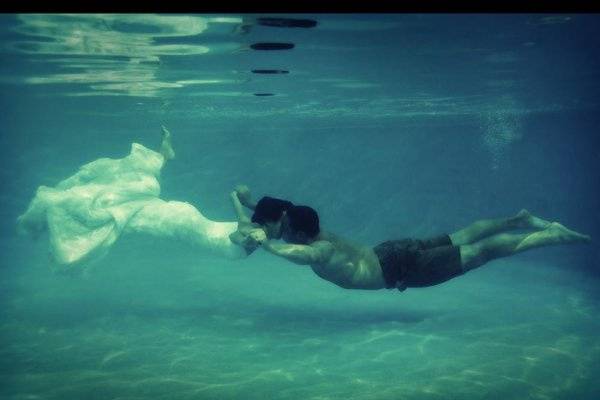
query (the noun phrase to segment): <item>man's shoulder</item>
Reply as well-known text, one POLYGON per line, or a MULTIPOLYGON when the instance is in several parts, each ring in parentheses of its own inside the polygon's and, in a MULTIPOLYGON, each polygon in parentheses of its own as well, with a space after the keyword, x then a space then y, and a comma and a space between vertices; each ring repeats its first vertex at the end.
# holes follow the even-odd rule
POLYGON ((322 231, 319 235, 316 242, 327 242, 333 244, 333 245, 347 241, 340 236, 331 232, 329 232, 322 231))
POLYGON ((365 247, 365 246, 345 238, 339 235, 329 232, 324 232, 319 238, 320 240, 324 240, 331 243, 334 247, 342 249, 359 249, 365 247))
POLYGON ((319 240, 314 242, 313 241, 310 246, 324 254, 331 254, 335 249, 335 244, 332 242, 328 240, 319 240))
POLYGON ((311 243, 310 246, 315 247, 331 247, 334 245, 332 241, 323 239, 319 240, 318 240, 311 243))

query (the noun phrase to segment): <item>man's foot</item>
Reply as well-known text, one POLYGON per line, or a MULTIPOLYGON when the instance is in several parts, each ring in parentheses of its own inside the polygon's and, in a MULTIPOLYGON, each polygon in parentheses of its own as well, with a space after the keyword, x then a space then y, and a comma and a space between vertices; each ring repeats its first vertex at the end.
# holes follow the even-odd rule
POLYGON ((549 228, 551 224, 550 222, 540 218, 533 215, 526 209, 522 209, 521 211, 517 213, 515 217, 517 224, 518 228, 532 229, 543 230, 549 228))
POLYGON ((591 237, 571 230, 557 222, 551 222, 548 228, 530 234, 518 244, 516 250, 520 251, 535 247, 556 244, 564 244, 581 242, 586 243, 591 242, 591 237))
POLYGON ((557 222, 552 222, 547 230, 553 232, 556 236, 560 238, 561 242, 590 242, 592 238, 588 235, 582 234, 567 228, 563 225, 557 222))
POLYGON ((171 134, 163 124, 162 127, 162 139, 160 147, 160 152, 166 160, 169 160, 175 158, 175 153, 172 147, 171 140, 171 134))

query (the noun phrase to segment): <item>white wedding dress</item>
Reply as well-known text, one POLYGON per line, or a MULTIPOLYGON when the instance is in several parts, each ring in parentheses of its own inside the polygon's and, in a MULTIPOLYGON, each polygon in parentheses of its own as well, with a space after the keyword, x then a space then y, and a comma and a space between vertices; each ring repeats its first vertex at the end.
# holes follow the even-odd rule
POLYGON ((25 213, 18 218, 18 232, 37 236, 47 230, 52 254, 57 265, 68 268, 78 266, 102 257, 121 236, 136 233, 146 233, 160 237, 186 241, 196 245, 199 249, 213 251, 228 258, 241 258, 246 256, 244 250, 230 241, 229 235, 237 229, 237 222, 217 222, 207 219, 190 203, 160 200, 160 172, 165 162, 163 155, 134 142, 129 155, 121 159, 102 158, 82 166, 76 174, 62 181, 54 187, 40 186, 25 213))

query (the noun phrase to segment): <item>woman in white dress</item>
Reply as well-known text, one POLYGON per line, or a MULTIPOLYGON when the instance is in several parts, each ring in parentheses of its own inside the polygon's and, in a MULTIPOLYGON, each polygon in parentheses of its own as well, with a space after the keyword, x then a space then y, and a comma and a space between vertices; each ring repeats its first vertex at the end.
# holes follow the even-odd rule
MULTIPOLYGON (((57 266, 69 270, 88 263, 103 256, 122 234, 145 233, 164 238, 187 241, 202 248, 232 259, 245 257, 249 252, 240 246, 239 233, 232 235, 238 229, 238 222, 218 222, 209 220, 192 205, 186 202, 161 200, 160 194, 159 174, 166 161, 174 157, 169 131, 163 126, 163 136, 159 153, 136 143, 132 143, 130 155, 120 159, 101 158, 81 167, 76 174, 60 182, 54 187, 40 186, 25 213, 17 218, 18 232, 36 237, 48 230, 51 253, 57 266), (231 242, 230 235, 237 241, 231 242)), ((237 199, 234 191, 231 196, 235 206, 237 199)))

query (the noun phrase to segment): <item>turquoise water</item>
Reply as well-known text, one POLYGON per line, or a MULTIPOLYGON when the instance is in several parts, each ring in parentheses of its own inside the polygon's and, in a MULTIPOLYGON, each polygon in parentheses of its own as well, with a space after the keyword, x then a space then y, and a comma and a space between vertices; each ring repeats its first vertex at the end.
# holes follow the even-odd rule
POLYGON ((1 182, 0 399, 597 399, 600 395, 599 279, 598 142, 600 18, 596 15, 287 15, 317 21, 315 28, 261 26, 260 15, 184 16, 122 15, 3 15, 0 19, 0 70, 1 182), (237 183, 247 183, 256 197, 269 194, 316 207, 324 228, 369 245, 405 237, 426 237, 457 230, 478 219, 508 216, 523 208, 592 236, 592 244, 539 249, 499 260, 438 286, 401 292, 344 290, 318 278, 311 270, 260 252, 242 261, 225 260, 183 243, 146 237, 122 237, 108 255, 78 277, 54 274, 50 267, 47 236, 36 241, 15 235, 15 223, 40 185, 54 185, 88 162, 102 157, 123 158, 134 141, 158 149, 161 123, 170 128, 177 157, 161 171, 162 198, 190 202, 212 220, 227 221, 235 218, 227 195, 237 183), (294 43, 293 49, 261 51, 250 46, 265 43, 294 43), (289 73, 254 74, 255 69, 285 70, 289 73))

